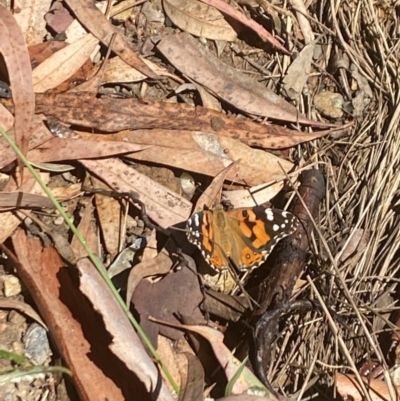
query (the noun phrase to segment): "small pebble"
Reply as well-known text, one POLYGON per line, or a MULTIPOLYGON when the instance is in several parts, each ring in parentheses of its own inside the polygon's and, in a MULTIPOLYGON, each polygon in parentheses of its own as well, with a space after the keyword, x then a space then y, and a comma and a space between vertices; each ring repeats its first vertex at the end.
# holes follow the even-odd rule
POLYGON ((48 359, 52 354, 49 343, 46 330, 42 326, 35 322, 30 325, 22 339, 25 346, 25 356, 29 358, 32 362, 38 365, 43 365, 48 359))
POLYGON ((341 118, 343 115, 343 107, 344 101, 343 96, 338 93, 327 91, 323 91, 314 96, 314 105, 319 112, 325 116, 335 119, 341 118))
POLYGON ((1 277, 4 287, 4 293, 5 297, 12 297, 17 295, 21 293, 21 285, 19 280, 16 276, 10 275, 5 275, 1 277))

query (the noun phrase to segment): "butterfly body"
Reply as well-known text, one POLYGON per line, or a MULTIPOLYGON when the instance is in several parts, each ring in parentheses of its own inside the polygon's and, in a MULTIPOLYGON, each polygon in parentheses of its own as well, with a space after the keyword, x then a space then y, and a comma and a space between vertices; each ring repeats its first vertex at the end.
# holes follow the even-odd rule
POLYGON ((187 234, 188 240, 199 248, 203 256, 210 266, 219 271, 229 268, 229 260, 240 270, 250 270, 261 265, 270 253, 278 241, 294 232, 298 222, 296 217, 289 212, 257 206, 252 208, 238 209, 227 211, 222 209, 206 210, 195 214, 187 221, 187 234))

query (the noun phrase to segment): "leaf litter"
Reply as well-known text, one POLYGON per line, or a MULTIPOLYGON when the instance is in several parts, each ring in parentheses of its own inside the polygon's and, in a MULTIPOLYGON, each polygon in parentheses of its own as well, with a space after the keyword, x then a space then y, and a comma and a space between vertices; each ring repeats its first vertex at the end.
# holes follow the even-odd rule
MULTIPOLYGON (((323 319, 310 326, 313 315, 289 315, 285 322, 285 335, 277 340, 277 355, 267 367, 273 387, 314 396, 321 388, 330 390, 336 371, 327 366, 360 365, 367 354, 390 366, 391 360, 381 349, 379 337, 367 330, 393 330, 393 326, 381 324, 380 315, 387 319, 398 301, 393 291, 398 261, 398 150, 397 48, 390 39, 399 27, 394 5, 373 5, 367 0, 358 0, 353 8, 321 2, 290 1, 289 7, 241 0, 236 7, 220 0, 194 2, 155 0, 130 6, 127 12, 101 1, 100 10, 90 1, 52 4, 38 0, 14 4, 14 10, 0 9, 0 22, 4 29, 0 46, 5 65, 0 79, 10 86, 12 98, 0 101, 0 122, 35 167, 47 162, 68 164, 74 171, 67 173, 50 166, 51 173, 41 172, 42 178, 62 202, 97 256, 107 268, 139 237, 142 246, 130 253, 132 259, 113 277, 153 342, 165 348, 179 337, 165 333, 162 325, 147 321, 149 314, 178 323, 190 316, 200 332, 209 315, 201 301, 211 293, 202 292, 195 270, 202 262, 186 241, 183 226, 195 208, 201 210, 222 200, 234 207, 249 207, 268 202, 281 209, 296 196, 299 170, 322 168, 327 178, 326 202, 322 206, 307 272, 332 308, 352 318, 343 330, 341 350, 336 354, 336 332, 323 319), (72 136, 58 137, 50 117, 70 126, 72 136), (189 173, 193 189, 188 192, 180 187, 180 176, 189 173), (335 54, 343 54, 348 61, 335 70, 330 67, 335 54), (86 193, 91 187, 104 189, 110 196, 86 193), (343 294, 357 294, 352 303, 343 303, 343 294), (126 197, 127 192, 145 205, 145 210, 126 197), (344 287, 332 282, 331 277, 342 278, 344 287), (274 32, 268 33, 268 19, 273 21, 274 32), (234 41, 235 52, 222 41, 234 41), (56 31, 60 42, 49 41, 56 31), (314 368, 320 362, 324 377, 314 368)), ((172 399, 169 378, 162 379, 125 316, 86 257, 87 253, 61 220, 39 186, 2 138, 0 142, 0 166, 5 184, 0 187, 2 242, 16 254, 13 271, 2 256, 2 273, 15 273, 25 284, 56 345, 56 351, 74 373, 74 384, 82 400, 125 399, 136 393, 146 400, 158 387, 158 399, 172 399)), ((218 329, 211 339, 218 362, 198 367, 205 355, 189 339, 181 333, 178 340, 191 355, 182 377, 193 377, 190 366, 195 366, 200 377, 183 382, 182 399, 188 399, 206 386, 206 392, 221 398, 228 381, 241 369, 238 361, 226 379, 214 373, 219 365, 225 371, 247 323, 242 310, 235 311, 235 321, 212 315, 208 322, 218 329), (233 348, 219 347, 223 337, 233 348)), ((253 289, 262 281, 262 267, 239 285, 233 280, 235 295, 243 298, 243 287, 254 297, 253 289)), ((358 375, 335 383, 343 397, 364 391, 358 375)), ((292 298, 314 298, 316 290, 305 284, 293 292, 292 298)), ((368 380, 374 390, 387 399, 388 388, 368 380)), ((21 331, 25 323, 24 308, 10 306, 19 317, 21 331)), ((253 386, 246 384, 234 392, 240 393, 253 386)), ((236 385, 244 384, 241 375, 236 385)))

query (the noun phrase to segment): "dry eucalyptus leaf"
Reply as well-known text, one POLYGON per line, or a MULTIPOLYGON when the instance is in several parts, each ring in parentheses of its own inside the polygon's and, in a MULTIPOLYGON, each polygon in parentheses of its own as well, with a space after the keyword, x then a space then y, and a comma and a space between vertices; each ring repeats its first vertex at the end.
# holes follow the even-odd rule
MULTIPOLYGON (((107 61, 107 62, 100 78, 103 83, 123 83, 140 82, 146 79, 148 77, 123 61, 120 57, 113 57, 107 61)), ((147 59, 140 57, 146 65, 159 75, 167 76, 178 82, 184 82, 175 75, 170 73, 168 70, 154 63, 147 59)), ((89 77, 94 77, 101 67, 101 63, 94 67, 89 77)))
POLYGON ((50 0, 15 0, 13 5, 14 10, 19 10, 19 12, 15 12, 14 16, 24 35, 27 46, 42 42, 47 33, 46 28, 46 22, 43 17, 49 9, 52 1, 50 0))
MULTIPOLYGON (((14 119, 15 142, 25 156, 28 150, 32 127, 32 123, 35 110, 35 97, 33 89, 31 68, 29 56, 23 34, 14 17, 5 7, 0 6, 0 53, 2 54, 7 70, 12 91, 12 97, 14 105, 14 119)), ((19 168, 22 173, 23 170, 23 163, 19 161, 19 168)))
POLYGON ((205 87, 217 96, 246 113, 299 123, 321 126, 330 126, 325 123, 310 120, 300 115, 295 107, 281 97, 270 91, 263 85, 237 70, 222 62, 203 47, 200 43, 187 33, 165 36, 156 48, 178 69, 184 74, 205 87))
POLYGON ((163 0, 163 5, 166 13, 173 23, 181 29, 196 36, 214 40, 234 41, 237 37, 235 30, 229 25, 222 14, 216 9, 196 0, 163 0))
POLYGON ((301 93, 306 83, 311 70, 311 66, 315 45, 315 41, 314 41, 304 47, 297 58, 295 59, 289 67, 286 75, 283 81, 285 91, 292 99, 296 99, 301 93))
POLYGON ((260 205, 271 200, 274 197, 280 192, 283 186, 283 181, 271 184, 263 184, 246 189, 229 191, 222 191, 223 198, 232 204, 236 208, 253 207, 257 205, 260 205))
POLYGON ((146 206, 146 213, 152 220, 163 228, 167 228, 188 219, 192 208, 192 204, 184 198, 146 176, 137 172, 134 168, 125 164, 118 159, 106 159, 104 160, 81 160, 80 162, 100 179, 108 184, 110 187, 119 192, 134 192, 137 196, 146 206))
POLYGON ((83 65, 97 46, 99 42, 93 35, 87 34, 86 36, 62 49, 55 53, 33 70, 32 75, 35 92, 40 93, 46 92, 48 90, 56 87, 69 78, 83 65))

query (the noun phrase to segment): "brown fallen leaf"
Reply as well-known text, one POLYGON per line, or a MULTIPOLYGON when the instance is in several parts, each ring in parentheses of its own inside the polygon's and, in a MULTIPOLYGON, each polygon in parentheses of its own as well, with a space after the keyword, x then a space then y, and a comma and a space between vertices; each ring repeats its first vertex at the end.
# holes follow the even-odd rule
POLYGON ((221 0, 199 0, 210 6, 214 7, 220 11, 225 15, 227 15, 238 21, 253 30, 259 35, 261 39, 271 44, 283 53, 289 55, 291 54, 282 44, 260 25, 252 19, 249 19, 243 14, 228 4, 221 0))
MULTIPOLYGON (((103 239, 105 250, 110 255, 110 259, 113 260, 120 248, 121 226, 122 219, 121 212, 121 201, 108 196, 105 196, 101 194, 95 194, 94 198, 95 202, 96 211, 103 239)), ((93 177, 92 182, 94 187, 97 188, 109 189, 105 184, 93 177)))
MULTIPOLYGON (((348 128, 349 125, 338 126, 334 125, 331 131, 323 131, 307 133, 300 132, 274 125, 262 125, 246 120, 238 120, 218 112, 200 107, 192 107, 185 104, 179 104, 148 102, 132 99, 97 98, 92 94, 76 92, 78 93, 36 94, 36 112, 53 116, 66 123, 96 129, 102 132, 116 132, 126 129, 151 129, 151 137, 158 136, 162 133, 170 133, 174 141, 178 140, 184 143, 189 138, 179 138, 179 132, 185 132, 192 137, 191 131, 197 131, 208 132, 237 139, 251 146, 275 149, 286 148, 327 135, 335 130, 348 128), (161 129, 157 133, 156 129, 161 129)), ((322 125, 332 126, 332 124, 319 123, 322 125)))
POLYGON ((183 221, 187 220, 191 212, 192 204, 187 200, 144 175, 139 173, 133 168, 124 164, 123 162, 117 159, 107 159, 105 160, 80 160, 81 163, 100 179, 105 182, 114 190, 120 192, 134 192, 137 196, 146 206, 146 213, 152 220, 163 228, 167 228, 183 221))
POLYGON ((137 286, 143 278, 151 276, 155 276, 164 275, 171 271, 174 265, 175 261, 172 260, 166 249, 168 247, 173 245, 171 241, 158 253, 158 255, 151 259, 146 259, 140 262, 136 265, 134 269, 131 269, 127 282, 126 299, 127 304, 129 303, 135 290, 137 286))
MULTIPOLYGON (((34 124, 33 132, 29 142, 29 149, 35 148, 45 142, 54 137, 53 135, 44 124, 40 121, 39 123, 34 124)), ((10 147, 3 137, 0 136, 0 168, 4 168, 11 163, 16 159, 16 155, 14 151, 10 147)), ((14 135, 10 135, 12 139, 14 135)), ((35 119, 36 121, 39 119, 35 119)))
POLYGON ((188 353, 184 353, 188 361, 188 366, 187 379, 184 387, 182 387, 179 396, 179 401, 199 401, 203 399, 204 376, 204 370, 202 365, 197 357, 188 353))
MULTIPOLYGON (((93 212, 92 199, 86 199, 85 206, 82 217, 77 228, 83 237, 94 254, 99 258, 101 254, 100 249, 100 242, 98 236, 98 231, 94 219, 93 212)), ((75 255, 77 260, 79 260, 84 257, 87 257, 87 253, 80 242, 75 235, 74 235, 71 241, 71 248, 75 255)))
POLYGON ((120 141, 110 142, 112 141, 90 140, 90 135, 87 139, 76 137, 78 138, 62 138, 54 137, 42 145, 28 152, 28 159, 32 162, 43 162, 69 160, 98 158, 103 157, 136 152, 142 150, 147 149, 150 145, 138 145, 134 143, 120 141))
POLYGON ((303 90, 308 78, 311 71, 311 65, 315 46, 316 42, 311 42, 302 49, 299 55, 291 64, 288 69, 283 81, 283 86, 285 91, 291 99, 296 99, 299 97, 303 90))
MULTIPOLYGON (((100 78, 102 83, 123 83, 140 82, 148 78, 147 77, 134 68, 133 68, 125 62, 119 57, 114 57, 106 61, 107 62, 100 78)), ((152 69, 156 74, 171 77, 174 81, 182 83, 182 79, 173 74, 163 67, 147 59, 140 57, 142 61, 152 69)), ((90 76, 91 78, 95 76, 102 66, 100 63, 92 69, 90 76)))
POLYGON ((29 193, 19 192, 0 192, 0 208, 25 208, 29 209, 32 208, 54 208, 53 204, 48 197, 29 193))
POLYGON ((198 324, 205 324, 206 320, 200 310, 199 306, 203 300, 203 296, 199 286, 199 281, 196 272, 190 268, 186 267, 176 272, 172 271, 160 280, 153 283, 145 279, 140 282, 134 291, 131 302, 139 316, 142 327, 151 340, 154 346, 157 346, 157 339, 158 333, 175 341, 181 338, 184 334, 181 330, 177 330, 174 326, 170 327, 158 324, 148 320, 149 315, 159 319, 173 323, 179 323, 178 316, 183 315, 191 316, 198 324))
POLYGON ((235 30, 228 23, 220 12, 216 9, 200 2, 201 1, 195 0, 190 1, 184 0, 163 0, 163 6, 166 13, 173 23, 182 30, 199 37, 215 40, 234 41, 237 37, 235 30))
POLYGON ((82 66, 84 64, 95 49, 99 42, 93 35, 88 34, 77 41, 61 49, 49 57, 33 70, 32 76, 35 93, 43 93, 58 86, 66 80, 73 76, 82 66))
MULTIPOLYGON (((196 333, 207 339, 211 346, 215 355, 224 371, 228 381, 231 380, 239 368, 241 363, 232 353, 224 343, 224 336, 220 331, 206 326, 179 324, 181 325, 174 324, 149 317, 149 320, 167 325, 196 333)), ((256 377, 252 371, 248 367, 244 366, 242 372, 233 385, 232 394, 241 394, 252 388, 256 387, 259 391, 263 391, 266 395, 270 393, 261 382, 256 377)))
POLYGON ((334 127, 334 125, 310 120, 299 114, 295 107, 276 94, 270 91, 264 86, 237 70, 224 63, 209 52, 197 41, 187 33, 164 36, 157 46, 158 50, 166 57, 173 66, 192 79, 205 87, 220 98, 239 109, 249 114, 263 116, 280 120, 295 122, 316 126, 334 127))
MULTIPOLYGON (((93 306, 89 304, 86 297, 82 295, 61 259, 53 248, 42 248, 40 240, 35 238, 27 238, 23 230, 18 230, 12 237, 13 245, 19 261, 15 266, 19 275, 28 289, 51 333, 54 341, 67 366, 73 373, 73 379, 80 397, 84 401, 91 401, 109 399, 115 401, 124 401, 128 394, 140 394, 143 400, 150 400, 134 374, 127 370, 108 348, 109 342, 109 335, 104 329, 103 325, 93 312, 93 306)), ((104 292, 97 290, 100 295, 104 297, 104 292)), ((90 269, 98 274, 91 264, 90 269)))
POLYGON ((0 301, 0 309, 15 309, 28 316, 35 321, 39 323, 46 329, 47 329, 46 325, 36 310, 34 310, 32 306, 23 301, 22 301, 15 299, 5 298, 1 298, 0 301))
POLYGON ((46 22, 43 17, 49 9, 51 4, 51 0, 16 0, 13 4, 14 16, 24 35, 27 46, 42 42, 43 38, 47 35, 46 22))
MULTIPOLYGON (((14 119, 15 142, 25 156, 28 151, 30 135, 31 135, 32 123, 35 107, 35 101, 32 82, 32 75, 29 56, 21 30, 12 14, 4 7, 4 6, 0 6, 0 49, 6 65, 12 91, 12 97, 14 105, 14 119)), ((22 181, 23 162, 19 160, 19 167, 22 181)))
POLYGON ((112 50, 128 64, 150 78, 157 79, 158 77, 138 56, 132 49, 124 36, 120 35, 118 31, 107 19, 91 0, 67 0, 66 2, 77 18, 90 32, 106 46, 110 44, 112 36, 116 33, 115 39, 113 45, 112 50))
POLYGON ((162 164, 167 163, 172 166, 186 170, 196 172, 213 177, 226 167, 235 161, 239 161, 227 174, 226 180, 251 186, 263 184, 270 182, 274 183, 286 178, 285 173, 289 173, 294 166, 291 162, 259 149, 252 148, 234 139, 223 136, 199 132, 172 139, 173 134, 164 135, 159 138, 162 146, 158 146, 127 156, 135 160, 148 161, 162 164), (173 144, 179 141, 175 148, 173 144), (165 143, 170 139, 169 144, 165 143))
POLYGON ((212 181, 200 196, 193 210, 193 214, 197 213, 204 210, 205 207, 209 209, 214 208, 216 204, 220 203, 221 199, 221 190, 230 170, 236 165, 234 164, 240 164, 240 159, 239 161, 230 165, 224 169, 214 177, 212 181))
MULTIPOLYGON (((12 234, 21 223, 21 218, 17 216, 14 212, 2 212, 0 215, 0 243, 6 241, 8 237, 12 234)), ((39 195, 43 195, 43 191, 38 183, 34 179, 31 175, 27 175, 27 176, 22 185, 18 189, 21 192, 39 195)), ((17 185, 14 180, 10 180, 4 189, 4 191, 9 192, 13 192, 17 189, 17 185)), ((49 173, 40 173, 41 180, 47 184, 49 180, 49 173)))

